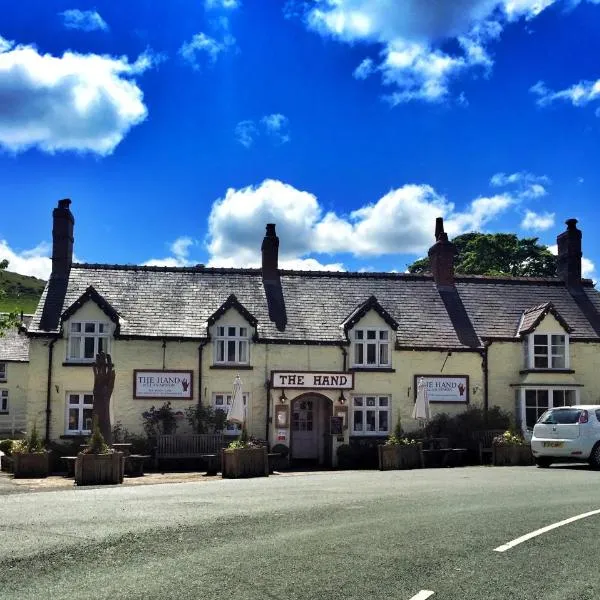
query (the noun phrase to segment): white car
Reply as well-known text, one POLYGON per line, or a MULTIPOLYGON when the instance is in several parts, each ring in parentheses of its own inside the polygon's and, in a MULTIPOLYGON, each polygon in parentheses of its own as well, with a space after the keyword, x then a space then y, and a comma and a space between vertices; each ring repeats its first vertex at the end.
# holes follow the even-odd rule
POLYGON ((536 464, 540 467, 549 467, 552 462, 581 461, 588 461, 593 468, 600 468, 600 405, 578 405, 550 409, 541 415, 534 427, 531 442, 531 448, 536 464))

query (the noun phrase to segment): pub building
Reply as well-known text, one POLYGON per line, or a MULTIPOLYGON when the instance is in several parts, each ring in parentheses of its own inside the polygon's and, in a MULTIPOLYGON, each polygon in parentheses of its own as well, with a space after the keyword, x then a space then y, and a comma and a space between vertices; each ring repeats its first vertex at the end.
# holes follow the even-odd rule
MULTIPOLYGON (((455 248, 444 231, 442 218, 436 222, 434 243, 429 251, 432 274, 328 272, 305 272, 278 269, 279 240, 274 224, 268 224, 262 244, 262 265, 260 269, 73 264, 74 218, 66 198, 53 210, 52 273, 27 331, 30 340, 27 415, 29 428, 35 423, 49 441, 90 434, 93 378, 92 363, 98 351, 110 352, 117 369, 111 404, 113 419, 133 433, 142 433, 141 413, 168 400, 180 416, 193 402, 228 410, 235 376, 240 375, 249 434, 289 448, 291 458, 335 466, 337 446, 358 439, 388 437, 400 417, 405 431, 418 427, 411 417, 419 377, 426 383, 433 412, 458 413, 470 405, 508 410, 526 434, 546 408, 576 403, 600 403, 600 387, 597 376, 600 345, 600 296, 590 280, 581 279, 581 232, 572 218, 558 238, 557 278, 537 278, 457 275, 454 271, 455 248)), ((187 420, 181 417, 178 432, 186 432, 187 420)), ((231 425, 224 434, 234 436, 240 431, 231 425)))

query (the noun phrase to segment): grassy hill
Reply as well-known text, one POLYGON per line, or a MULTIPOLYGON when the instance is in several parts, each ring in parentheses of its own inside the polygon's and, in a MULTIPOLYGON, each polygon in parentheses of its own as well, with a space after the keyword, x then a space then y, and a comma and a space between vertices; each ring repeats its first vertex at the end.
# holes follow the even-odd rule
POLYGON ((0 299, 0 312, 22 311, 25 313, 34 313, 46 282, 37 278, 3 270, 0 270, 0 289, 6 293, 0 299))

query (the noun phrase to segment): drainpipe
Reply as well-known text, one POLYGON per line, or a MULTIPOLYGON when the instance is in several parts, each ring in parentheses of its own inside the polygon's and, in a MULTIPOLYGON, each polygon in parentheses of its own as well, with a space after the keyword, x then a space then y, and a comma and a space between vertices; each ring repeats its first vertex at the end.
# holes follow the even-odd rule
POLYGON ((347 369, 347 359, 348 351, 346 346, 345 345, 341 345, 338 347, 340 347, 342 354, 342 359, 343 365, 342 370, 344 373, 347 369))
POLYGON ((48 444, 50 440, 50 430, 51 408, 51 394, 52 376, 53 354, 53 348, 56 341, 56 337, 50 341, 48 348, 48 360, 47 383, 46 412, 45 435, 45 443, 48 444))
POLYGON ((270 447, 270 442, 269 437, 270 429, 271 413, 270 408, 271 398, 270 394, 271 388, 271 382, 269 374, 268 355, 269 351, 269 347, 268 343, 265 343, 265 374, 266 382, 265 386, 266 390, 266 410, 265 433, 265 439, 267 442, 269 449, 270 447))
POLYGON ((484 391, 484 400, 483 404, 484 414, 484 418, 487 424, 488 411, 489 407, 489 372, 489 348, 493 342, 490 341, 484 341, 484 348, 482 354, 482 363, 484 391))
POLYGON ((208 343, 208 340, 203 340, 198 347, 198 406, 201 406, 202 402, 202 364, 203 350, 204 346, 208 343))

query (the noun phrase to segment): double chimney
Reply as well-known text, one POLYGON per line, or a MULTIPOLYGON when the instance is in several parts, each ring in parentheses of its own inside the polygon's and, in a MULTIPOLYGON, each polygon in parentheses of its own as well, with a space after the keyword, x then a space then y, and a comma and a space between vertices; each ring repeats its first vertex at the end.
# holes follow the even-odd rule
MULTIPOLYGON (((562 280, 568 289, 575 292, 581 289, 582 269, 582 232, 576 227, 577 219, 566 220, 567 230, 557 236, 558 253, 557 260, 557 278, 562 280)), ((431 270, 435 282, 438 288, 453 288, 455 283, 454 268, 454 260, 457 253, 456 246, 448 240, 448 236, 444 230, 443 219, 440 217, 436 219, 435 236, 436 242, 429 250, 428 254, 430 261, 431 270)))

